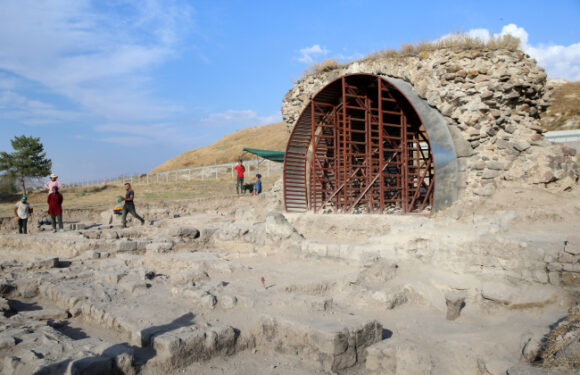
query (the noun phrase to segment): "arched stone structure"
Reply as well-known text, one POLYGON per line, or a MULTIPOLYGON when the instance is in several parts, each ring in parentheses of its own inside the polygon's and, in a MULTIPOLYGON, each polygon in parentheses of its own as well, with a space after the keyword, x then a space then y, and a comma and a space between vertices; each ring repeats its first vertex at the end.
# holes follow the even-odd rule
POLYGON ((335 212, 350 212, 355 211, 416 213, 440 209, 449 205, 457 199, 457 163, 453 142, 444 119, 438 111, 432 108, 415 93, 409 84, 398 79, 370 74, 353 74, 338 78, 319 91, 305 107, 294 127, 287 146, 284 170, 284 183, 285 205, 288 211, 318 210, 333 207, 335 212))

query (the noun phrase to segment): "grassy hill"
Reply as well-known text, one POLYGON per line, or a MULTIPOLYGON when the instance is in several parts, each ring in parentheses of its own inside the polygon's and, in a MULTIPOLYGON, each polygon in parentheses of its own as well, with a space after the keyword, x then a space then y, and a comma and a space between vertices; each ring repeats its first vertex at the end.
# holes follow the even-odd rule
MULTIPOLYGON (((284 121, 276 124, 246 128, 227 135, 211 145, 185 152, 167 161, 153 169, 150 173, 155 173, 164 171, 215 164, 216 160, 218 164, 238 161, 244 147, 254 148, 278 151, 285 151, 286 146, 289 136, 284 121)), ((245 159, 256 158, 252 155, 246 155, 245 159)))
POLYGON ((547 84, 554 87, 551 104, 542 116, 542 121, 543 125, 546 130, 563 130, 580 129, 580 81, 570 82, 559 80, 549 80, 547 84))

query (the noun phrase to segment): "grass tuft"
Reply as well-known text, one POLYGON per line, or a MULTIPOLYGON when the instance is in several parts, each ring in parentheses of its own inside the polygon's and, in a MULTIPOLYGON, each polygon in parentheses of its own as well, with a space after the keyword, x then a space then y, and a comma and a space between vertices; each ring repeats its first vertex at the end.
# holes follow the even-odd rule
MULTIPOLYGON (((380 59, 384 59, 417 56, 422 59, 428 57, 430 52, 438 50, 448 49, 454 51, 487 49, 492 50, 504 49, 514 51, 520 49, 520 39, 511 35, 505 35, 493 37, 486 41, 480 38, 472 36, 468 34, 458 32, 434 41, 424 41, 414 44, 402 44, 400 50, 386 49, 370 53, 368 56, 364 57, 361 61, 372 62, 380 59)), ((312 74, 327 72, 339 69, 345 66, 334 59, 326 59, 318 64, 314 64, 304 71, 301 78, 302 79, 312 74)))

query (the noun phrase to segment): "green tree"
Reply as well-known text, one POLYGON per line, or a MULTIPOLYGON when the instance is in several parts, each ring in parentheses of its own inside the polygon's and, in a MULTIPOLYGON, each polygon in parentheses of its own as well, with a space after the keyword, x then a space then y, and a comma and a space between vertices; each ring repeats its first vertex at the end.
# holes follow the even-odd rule
POLYGON ((52 161, 46 158, 46 154, 44 151, 44 146, 40 142, 40 138, 23 136, 15 136, 11 143, 14 153, 0 152, 0 171, 4 171, 6 176, 14 179, 19 182, 22 188, 22 193, 26 194, 25 178, 38 178, 47 176, 51 173, 52 161))

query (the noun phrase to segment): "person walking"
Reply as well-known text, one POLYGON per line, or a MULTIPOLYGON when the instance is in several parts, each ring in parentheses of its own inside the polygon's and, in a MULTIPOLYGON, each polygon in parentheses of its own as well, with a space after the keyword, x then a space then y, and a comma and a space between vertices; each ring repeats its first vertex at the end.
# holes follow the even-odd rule
POLYGON ((28 217, 32 215, 32 209, 27 201, 27 196, 23 195, 20 201, 17 202, 14 211, 15 214, 18 219, 18 226, 20 234, 27 234, 27 227, 28 217))
POLYGON ((57 231, 56 226, 56 222, 58 219, 59 231, 64 232, 63 226, 62 215, 62 209, 63 195, 59 191, 58 187, 56 185, 51 188, 52 189, 47 199, 47 202, 49 206, 48 211, 51 217, 53 232, 54 233, 57 231))
POLYGON ((238 195, 243 192, 244 175, 245 169, 244 165, 242 160, 239 160, 237 165, 234 167, 234 171, 235 169, 237 173, 236 186, 236 191, 238 195))
POLYGON ((53 174, 50 175, 50 179, 45 185, 45 186, 48 190, 48 194, 51 194, 52 192, 52 187, 55 186, 59 189, 61 189, 62 185, 63 184, 59 181, 57 181, 58 177, 57 175, 53 174))
POLYGON ((137 219, 141 221, 141 225, 144 225, 145 220, 136 213, 134 202, 134 192, 131 187, 131 183, 125 183, 126 194, 124 198, 121 198, 124 203, 122 215, 122 227, 126 229, 126 217, 129 212, 137 219))

